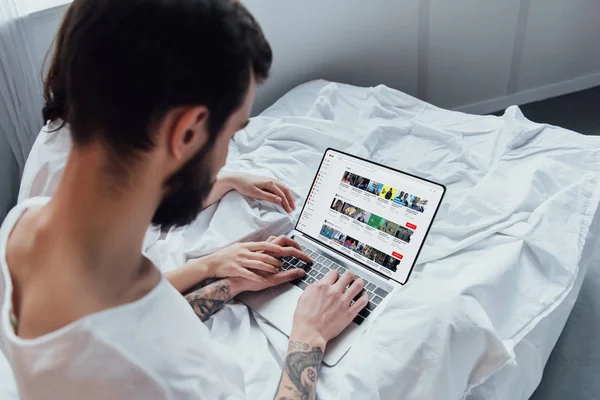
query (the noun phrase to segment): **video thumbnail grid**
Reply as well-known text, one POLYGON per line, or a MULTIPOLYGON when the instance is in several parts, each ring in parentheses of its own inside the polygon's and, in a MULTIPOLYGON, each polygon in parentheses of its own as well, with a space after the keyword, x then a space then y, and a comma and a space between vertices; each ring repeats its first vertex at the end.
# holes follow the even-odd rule
POLYGON ((409 244, 413 231, 396 223, 353 205, 349 202, 345 202, 341 199, 336 197, 331 204, 330 208, 335 211, 345 215, 365 224, 397 238, 409 244))
POLYGON ((327 224, 323 224, 320 231, 320 235, 354 252, 360 256, 364 257, 394 272, 396 272, 401 260, 364 243, 339 231, 327 224))
POLYGON ((423 213, 428 204, 428 200, 402 190, 397 189, 385 184, 345 171, 342 177, 341 182, 357 188, 373 195, 395 203, 413 210, 423 213))

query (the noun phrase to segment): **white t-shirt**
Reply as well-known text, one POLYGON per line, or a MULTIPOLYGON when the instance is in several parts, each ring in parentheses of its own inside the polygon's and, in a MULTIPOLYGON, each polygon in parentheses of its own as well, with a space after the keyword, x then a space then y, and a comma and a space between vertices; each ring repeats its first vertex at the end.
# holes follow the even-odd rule
POLYGON ((32 198, 21 203, 10 212, 0 230, 0 265, 2 272, 0 283, 0 347, 9 361, 15 376, 21 400, 34 399, 87 399, 238 399, 245 398, 243 373, 228 350, 212 340, 209 330, 196 316, 184 298, 163 277, 157 286, 144 297, 132 303, 91 314, 56 331, 34 339, 25 340, 16 336, 10 321, 12 292, 12 282, 6 262, 6 247, 9 235, 18 219, 27 208, 46 203, 49 198, 32 198))

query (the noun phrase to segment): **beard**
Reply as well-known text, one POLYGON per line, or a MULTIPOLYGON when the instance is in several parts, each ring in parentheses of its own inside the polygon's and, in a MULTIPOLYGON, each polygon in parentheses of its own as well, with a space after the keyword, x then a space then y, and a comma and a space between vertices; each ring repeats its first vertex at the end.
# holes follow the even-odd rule
POLYGON ((189 224, 194 221, 197 216, 202 209, 203 204, 211 191, 215 183, 212 177, 211 168, 210 155, 214 143, 208 143, 202 148, 198 152, 193 158, 174 174, 165 182, 165 194, 160 203, 152 219, 152 225, 159 227, 161 230, 173 227, 181 227, 189 224))

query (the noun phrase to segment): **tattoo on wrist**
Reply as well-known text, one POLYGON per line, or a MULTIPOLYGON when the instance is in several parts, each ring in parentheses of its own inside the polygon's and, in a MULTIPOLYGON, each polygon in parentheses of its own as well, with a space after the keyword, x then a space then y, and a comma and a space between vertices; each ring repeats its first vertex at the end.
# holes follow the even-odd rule
POLYGON ((203 288, 217 281, 218 281, 218 279, 212 278, 208 278, 201 282, 197 284, 197 285, 186 291, 185 290, 184 296, 186 296, 203 288))
POLYGON ((298 341, 290 341, 288 347, 288 352, 295 350, 299 350, 308 351, 309 349, 309 345, 306 343, 305 343, 298 341))
POLYGON ((320 368, 323 356, 323 350, 319 347, 313 347, 309 350, 309 344, 298 341, 290 341, 288 348, 289 353, 286 358, 283 371, 278 390, 275 397, 276 400, 290 399, 307 400, 313 400, 315 397, 316 389, 317 373, 320 368), (284 385, 280 384, 285 381, 284 385))
POLYGON ((196 314, 202 321, 206 321, 228 301, 232 298, 228 283, 224 281, 218 281, 186 295, 185 297, 196 314))

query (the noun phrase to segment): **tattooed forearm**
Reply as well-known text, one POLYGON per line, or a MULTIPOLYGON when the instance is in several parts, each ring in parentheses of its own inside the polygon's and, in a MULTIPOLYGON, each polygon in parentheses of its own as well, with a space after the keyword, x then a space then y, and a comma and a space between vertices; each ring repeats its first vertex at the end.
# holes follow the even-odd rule
POLYGON ((186 296, 203 288, 213 283, 218 281, 220 279, 209 278, 199 283, 195 286, 188 290, 183 293, 185 297, 186 296))
POLYGON ((315 400, 316 390, 317 375, 323 356, 323 350, 319 347, 313 347, 308 351, 309 346, 307 343, 294 341, 290 341, 288 348, 288 354, 285 361, 282 375, 278 387, 278 391, 275 396, 275 400, 291 399, 300 400, 315 400))
POLYGON ((185 297, 196 314, 202 321, 206 321, 212 315, 220 309, 227 302, 232 298, 230 291, 229 284, 224 281, 217 281, 188 294, 185 297))

